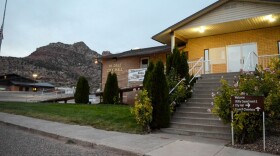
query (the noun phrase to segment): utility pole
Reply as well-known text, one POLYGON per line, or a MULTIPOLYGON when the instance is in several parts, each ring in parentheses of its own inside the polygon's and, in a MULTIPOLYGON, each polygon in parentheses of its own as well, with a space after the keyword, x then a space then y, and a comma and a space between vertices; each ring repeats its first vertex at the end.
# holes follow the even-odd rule
MULTIPOLYGON (((3 36, 4 24, 6 12, 7 0, 6 0, 5 5, 3 19, 0 31, 0 54, 1 54, 1 49, 2 41, 4 37, 3 36)), ((1 56, 1 55, 0 55, 0 56, 1 56)))

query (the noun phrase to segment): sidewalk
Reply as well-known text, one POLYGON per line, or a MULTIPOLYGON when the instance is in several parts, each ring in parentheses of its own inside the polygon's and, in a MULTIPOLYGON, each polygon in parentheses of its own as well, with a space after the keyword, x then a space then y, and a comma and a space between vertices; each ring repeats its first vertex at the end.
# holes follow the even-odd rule
POLYGON ((49 121, 27 117, 18 115, 14 115, 0 112, 0 122, 43 135, 65 141, 71 140, 79 145, 95 147, 96 146, 104 146, 112 149, 121 151, 125 155, 139 155, 162 156, 189 156, 238 156, 242 155, 251 156, 270 156, 270 154, 241 150, 223 146, 228 142, 222 140, 218 140, 189 136, 182 136, 159 133, 144 135, 131 134, 109 131, 100 130, 87 126, 72 125, 49 121))

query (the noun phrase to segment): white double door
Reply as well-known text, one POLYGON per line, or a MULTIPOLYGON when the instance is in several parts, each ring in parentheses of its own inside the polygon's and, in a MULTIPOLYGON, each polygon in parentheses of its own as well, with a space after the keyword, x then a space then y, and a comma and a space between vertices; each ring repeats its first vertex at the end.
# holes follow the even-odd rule
POLYGON ((246 70, 247 71, 254 71, 257 63, 257 59, 255 54, 257 54, 257 44, 255 43, 245 43, 247 44, 231 45, 230 45, 226 47, 227 55, 227 66, 228 72, 238 72, 242 69, 246 70))

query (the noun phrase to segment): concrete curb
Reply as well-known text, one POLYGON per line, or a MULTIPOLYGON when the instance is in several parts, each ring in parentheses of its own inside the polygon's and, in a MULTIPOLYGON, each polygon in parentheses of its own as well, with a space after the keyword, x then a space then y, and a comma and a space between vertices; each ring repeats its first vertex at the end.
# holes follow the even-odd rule
POLYGON ((5 125, 21 130, 32 133, 32 134, 36 134, 54 139, 61 141, 66 143, 73 144, 85 147, 92 148, 108 149, 118 154, 130 156, 143 156, 146 154, 137 153, 130 151, 119 149, 112 147, 89 142, 67 137, 43 131, 35 129, 22 126, 17 125, 10 123, 2 121, 0 121, 0 124, 5 125))

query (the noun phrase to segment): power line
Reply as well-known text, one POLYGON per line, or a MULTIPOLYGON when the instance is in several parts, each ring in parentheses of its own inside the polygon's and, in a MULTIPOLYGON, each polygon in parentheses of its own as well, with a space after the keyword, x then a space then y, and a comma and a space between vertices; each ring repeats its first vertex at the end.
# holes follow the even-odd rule
POLYGON ((2 41, 4 37, 3 31, 4 29, 5 16, 6 14, 7 0, 6 0, 5 5, 3 19, 0 31, 0 55, 1 53, 1 49, 2 41))

